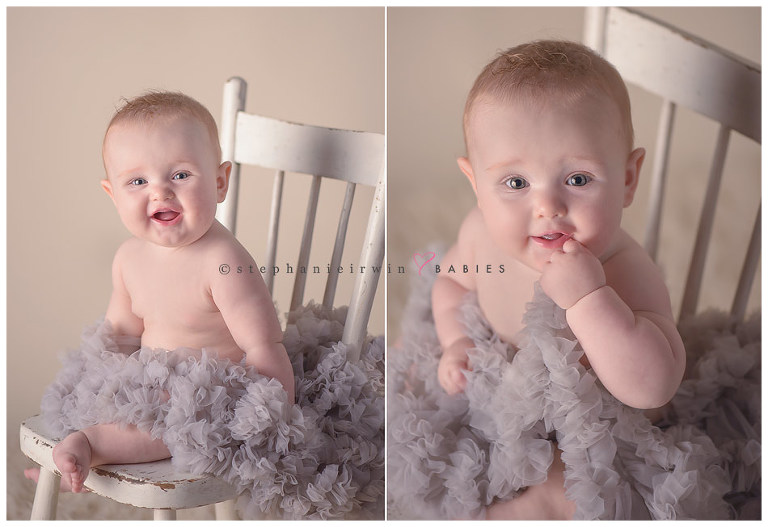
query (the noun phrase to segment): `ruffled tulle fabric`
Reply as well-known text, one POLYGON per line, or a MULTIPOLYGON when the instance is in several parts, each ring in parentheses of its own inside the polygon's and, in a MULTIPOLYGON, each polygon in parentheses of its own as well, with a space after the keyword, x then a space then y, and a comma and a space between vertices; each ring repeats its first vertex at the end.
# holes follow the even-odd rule
POLYGON ((566 497, 576 503, 575 520, 760 518, 760 317, 738 326, 724 316, 708 314, 688 320, 682 331, 688 350, 689 374, 657 427, 639 410, 627 407, 610 395, 593 373, 578 362, 583 353, 567 325, 564 313, 537 287, 524 319, 523 343, 517 351, 500 340, 489 325, 471 294, 462 308, 465 326, 476 347, 469 352, 471 371, 466 372, 468 382, 464 394, 449 397, 437 382, 437 368, 441 352, 431 315, 430 290, 433 279, 424 268, 423 277, 415 282, 404 317, 401 345, 389 349, 387 361, 388 405, 388 510, 390 519, 481 519, 492 503, 516 498, 526 487, 545 482, 557 442, 565 468, 566 497))
POLYGON ((384 519, 384 338, 367 339, 358 362, 348 362, 346 346, 340 342, 347 308, 328 309, 312 304, 290 314, 283 341, 294 368, 297 404, 289 404, 281 384, 244 365, 218 359, 205 350, 163 350, 142 348, 131 354, 120 353, 120 347, 132 344, 125 339, 116 340, 106 322, 98 323, 84 332, 80 348, 66 353, 62 358, 63 366, 53 384, 47 390, 41 402, 42 413, 60 438, 75 430, 102 423, 133 425, 164 441, 171 453, 173 465, 187 472, 218 475, 236 486, 241 493, 237 504, 244 519, 384 519))

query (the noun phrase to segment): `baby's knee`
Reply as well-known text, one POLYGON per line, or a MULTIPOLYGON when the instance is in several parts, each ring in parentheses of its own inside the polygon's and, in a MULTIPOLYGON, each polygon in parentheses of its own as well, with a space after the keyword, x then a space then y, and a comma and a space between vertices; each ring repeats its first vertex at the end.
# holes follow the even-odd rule
POLYGON ((565 496, 565 478, 564 476, 565 466, 561 458, 561 452, 559 448, 555 448, 553 461, 549 471, 547 479, 544 485, 547 489, 547 505, 552 508, 555 518, 553 519, 567 520, 572 519, 576 511, 576 504, 565 496))

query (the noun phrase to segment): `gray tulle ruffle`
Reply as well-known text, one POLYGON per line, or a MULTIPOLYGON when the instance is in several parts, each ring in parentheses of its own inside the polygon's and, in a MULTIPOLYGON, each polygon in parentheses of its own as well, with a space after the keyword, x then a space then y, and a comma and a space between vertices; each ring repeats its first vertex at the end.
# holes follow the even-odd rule
POLYGON ((129 355, 118 352, 118 346, 131 343, 114 339, 106 322, 97 324, 83 332, 81 347, 62 356, 63 366, 53 384, 47 389, 41 404, 44 417, 59 437, 98 423, 131 424, 163 440, 171 452, 174 465, 187 472, 214 474, 234 484, 242 494, 237 503, 244 518, 317 519, 384 519, 384 337, 367 339, 358 362, 348 362, 346 346, 340 342, 347 308, 328 309, 312 304, 290 314, 283 341, 294 368, 297 404, 290 404, 280 382, 264 377, 251 368, 214 357, 205 350, 154 350, 142 348, 129 355))
POLYGON ((575 519, 715 519, 760 518, 760 317, 737 326, 724 315, 708 314, 692 318, 681 329, 688 351, 689 373, 657 427, 640 411, 627 407, 610 395, 594 374, 579 363, 582 352, 561 311, 538 287, 524 317, 523 345, 517 351, 500 340, 487 323, 472 294, 463 307, 464 323, 476 347, 471 350, 466 393, 449 397, 437 382, 437 367, 441 353, 431 314, 430 291, 433 278, 424 269, 424 276, 415 283, 406 309, 400 346, 390 348, 387 359, 388 421, 388 517, 394 519, 480 519, 493 502, 512 499, 527 487, 545 481, 557 443, 565 469, 566 497, 576 503, 575 519))

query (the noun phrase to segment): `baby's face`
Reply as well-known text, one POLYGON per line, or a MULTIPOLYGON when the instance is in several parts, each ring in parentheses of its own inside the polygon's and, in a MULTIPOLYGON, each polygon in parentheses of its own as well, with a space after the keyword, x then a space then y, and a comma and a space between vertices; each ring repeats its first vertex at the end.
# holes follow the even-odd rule
POLYGON ((478 101, 468 122, 469 159, 459 159, 460 166, 470 179, 491 238, 506 255, 540 271, 552 252, 560 250, 567 239, 574 238, 599 258, 606 256, 618 238, 622 209, 631 202, 642 157, 641 148, 638 162, 632 162, 620 124, 618 108, 594 97, 571 106, 554 102, 541 104, 503 103, 492 101, 478 101))
POLYGON ((226 194, 229 163, 220 164, 205 126, 189 117, 159 119, 153 123, 119 122, 110 128, 105 139, 104 158, 107 177, 101 184, 113 200, 123 223, 134 236, 167 247, 178 247, 193 243, 206 233, 214 221, 217 203, 223 201, 226 194))

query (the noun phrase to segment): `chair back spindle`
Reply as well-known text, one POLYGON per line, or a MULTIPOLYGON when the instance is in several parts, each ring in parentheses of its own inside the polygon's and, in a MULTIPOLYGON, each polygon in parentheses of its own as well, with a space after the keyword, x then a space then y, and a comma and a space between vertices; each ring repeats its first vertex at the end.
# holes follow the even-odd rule
POLYGON ((321 181, 321 176, 313 176, 308 201, 305 217, 300 249, 298 259, 296 265, 296 270, 293 289, 290 306, 290 310, 293 311, 302 305, 306 281, 307 273, 299 270, 309 268, 309 258, 318 204, 321 181))
MULTIPOLYGON (((222 115, 219 134, 222 153, 222 161, 230 161, 235 158, 236 131, 237 114, 244 109, 245 105, 246 84, 244 80, 234 76, 225 85, 223 94, 222 115)), ((239 184, 240 166, 237 162, 232 165, 229 180, 228 198, 217 207, 216 218, 234 234, 236 230, 236 220, 239 191, 239 184)))
POLYGON ((760 259, 761 245, 761 207, 759 207, 757 213, 746 255, 744 260, 731 310, 731 314, 735 320, 742 320, 745 315, 749 296, 756 273, 760 259))
POLYGON ((276 263, 276 258, 280 217, 281 209, 283 186, 285 176, 285 172, 281 170, 277 170, 275 174, 273 186, 273 191, 270 210, 270 216, 268 228, 267 246, 266 259, 267 265, 264 279, 270 295, 273 296, 274 276, 274 270, 276 263))
POLYGON ((360 258, 361 271, 357 273, 350 303, 342 340, 348 347, 348 360, 354 361, 358 360, 366 332, 368 319, 370 315, 379 276, 383 271, 382 267, 385 251, 385 198, 384 165, 382 164, 374 196, 360 258))
POLYGON ((714 224, 715 210, 717 204, 725 159, 731 130, 726 126, 720 125, 713 161, 710 170, 707 187, 698 225, 697 233, 688 273, 678 321, 696 313, 708 248, 714 224))
POLYGON ((338 269, 341 264, 341 260, 345 243, 346 235, 356 187, 355 183, 347 183, 346 187, 344 200, 340 214, 333 251, 331 259, 329 276, 327 280, 323 298, 323 305, 329 307, 333 305, 339 274, 338 269))
POLYGON ((662 211, 666 186, 670 146, 676 106, 672 101, 667 100, 663 102, 658 128, 655 152, 656 152, 651 175, 650 201, 648 215, 645 228, 644 246, 653 260, 657 260, 662 211))

